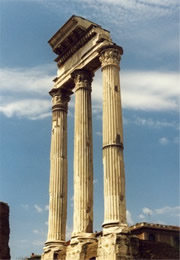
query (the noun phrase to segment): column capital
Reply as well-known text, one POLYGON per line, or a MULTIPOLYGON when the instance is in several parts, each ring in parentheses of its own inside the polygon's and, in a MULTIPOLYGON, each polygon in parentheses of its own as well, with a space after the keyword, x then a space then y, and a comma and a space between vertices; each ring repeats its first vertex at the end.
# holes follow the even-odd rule
POLYGON ((101 66, 102 70, 105 66, 112 65, 117 66, 119 69, 119 65, 121 58, 122 53, 123 55, 123 50, 120 46, 114 45, 107 45, 109 46, 104 46, 99 52, 100 56, 99 59, 101 63, 101 66))
POLYGON ((94 73, 88 70, 80 69, 78 69, 74 71, 71 75, 74 81, 75 85, 75 92, 81 88, 83 88, 91 91, 91 83, 93 79, 94 73))
POLYGON ((62 88, 56 88, 58 89, 53 88, 49 93, 52 97, 52 102, 53 106, 52 107, 52 111, 63 110, 67 112, 67 105, 70 100, 70 96, 73 92, 71 90, 67 90, 62 88))

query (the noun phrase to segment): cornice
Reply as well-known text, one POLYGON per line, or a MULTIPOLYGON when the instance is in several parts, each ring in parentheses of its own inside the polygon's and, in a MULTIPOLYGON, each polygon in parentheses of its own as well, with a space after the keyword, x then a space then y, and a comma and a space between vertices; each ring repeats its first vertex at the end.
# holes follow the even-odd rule
POLYGON ((59 67, 63 64, 76 52, 83 46, 92 38, 96 35, 95 28, 95 27, 96 26, 92 25, 88 28, 88 30, 84 32, 85 33, 70 43, 69 41, 69 44, 64 50, 55 60, 57 63, 58 67, 59 67))

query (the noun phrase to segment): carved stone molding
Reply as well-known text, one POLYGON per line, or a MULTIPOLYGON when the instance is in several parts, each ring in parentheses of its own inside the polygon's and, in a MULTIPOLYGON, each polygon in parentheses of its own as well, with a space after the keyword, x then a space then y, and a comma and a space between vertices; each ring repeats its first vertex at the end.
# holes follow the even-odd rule
POLYGON ((52 111, 61 110, 65 110, 63 111, 67 112, 68 103, 70 100, 70 96, 72 93, 72 91, 66 90, 62 88, 60 89, 53 89, 49 92, 52 97, 52 111))
POLYGON ((94 74, 92 72, 85 70, 84 70, 78 69, 80 70, 76 70, 71 74, 73 75, 71 75, 74 80, 75 86, 75 92, 81 88, 83 88, 87 90, 91 91, 91 83, 93 79, 94 74))
MULTIPOLYGON (((80 39, 76 37, 76 42, 69 42, 69 44, 64 44, 68 46, 66 50, 60 52, 58 57, 54 60, 57 62, 58 67, 59 67, 63 64, 79 49, 83 46, 92 38, 96 35, 96 32, 94 30, 94 26, 90 26, 90 28, 84 34, 80 39)), ((74 30, 74 35, 78 34, 75 31, 74 30)), ((78 30, 79 28, 75 29, 78 30)), ((73 38, 75 37, 70 37, 73 38)))
POLYGON ((109 65, 113 65, 118 66, 119 69, 119 65, 121 58, 122 53, 123 55, 123 51, 121 47, 117 46, 108 46, 108 47, 100 51, 100 55, 99 59, 101 63, 101 66, 102 70, 105 66, 109 65))

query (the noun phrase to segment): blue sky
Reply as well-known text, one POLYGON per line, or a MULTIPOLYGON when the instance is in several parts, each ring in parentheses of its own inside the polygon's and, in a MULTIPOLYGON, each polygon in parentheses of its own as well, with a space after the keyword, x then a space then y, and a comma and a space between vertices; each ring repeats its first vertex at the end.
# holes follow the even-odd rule
MULTIPOLYGON (((128 224, 144 221, 174 225, 179 225, 179 107, 178 100, 179 96, 178 83, 179 64, 178 5, 178 0, 67 0, 0 0, 0 148, 0 200, 8 203, 10 207, 10 215, 11 237, 10 242, 12 259, 24 256, 29 256, 32 252, 41 253, 47 234, 48 205, 49 167, 50 137, 51 133, 51 99, 47 92, 53 87, 52 79, 56 76, 56 65, 53 61, 55 57, 47 43, 52 36, 73 14, 82 16, 95 22, 111 32, 111 36, 114 42, 123 47, 124 53, 121 63, 121 82, 124 128, 124 133, 127 209, 128 224)), ((101 225, 103 221, 103 175, 101 155, 102 137, 102 87, 101 74, 99 70, 94 78, 92 95, 93 101, 94 176, 94 230, 101 230, 101 225)), ((70 236, 72 229, 73 199, 73 154, 74 96, 69 105, 68 123, 68 149, 69 171, 67 235, 70 236)))

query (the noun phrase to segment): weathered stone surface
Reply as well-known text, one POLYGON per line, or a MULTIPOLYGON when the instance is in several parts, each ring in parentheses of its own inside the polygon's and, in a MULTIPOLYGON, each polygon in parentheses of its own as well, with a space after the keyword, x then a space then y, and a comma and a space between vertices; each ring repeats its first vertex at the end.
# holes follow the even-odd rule
POLYGON ((74 72, 73 76, 75 83, 75 105, 74 148, 74 215, 73 232, 72 236, 74 237, 78 236, 82 237, 86 235, 85 233, 93 233, 93 162, 92 139, 92 119, 91 96, 91 91, 92 73, 88 71, 84 70, 78 70, 74 72))
POLYGON ((59 89, 51 92, 53 105, 52 110, 53 115, 52 118, 52 134, 51 141, 50 164, 50 173, 49 196, 49 211, 48 234, 48 238, 45 244, 46 246, 44 250, 48 251, 51 247, 53 251, 58 249, 60 244, 64 244, 66 237, 66 229, 67 207, 67 108, 67 104, 69 101, 71 92, 63 89, 59 89))
POLYGON ((113 43, 107 30, 102 29, 101 26, 80 17, 72 16, 56 34, 51 38, 49 42, 53 50, 58 56, 56 60, 58 68, 57 76, 54 80, 54 86, 50 93, 53 98, 53 115, 51 149, 50 192, 48 238, 44 249, 43 260, 61 259, 74 260, 84 260, 96 258, 100 260, 131 259, 136 252, 136 239, 131 249, 131 237, 128 230, 126 219, 125 178, 123 155, 123 133, 121 99, 120 91, 119 66, 120 60, 123 53, 122 48, 113 43), (92 134, 91 84, 94 73, 101 66, 102 70, 103 80, 103 155, 104 177, 104 197, 105 205, 104 214, 103 233, 100 235, 93 233, 93 157, 92 134), (67 105, 71 89, 75 91, 75 120, 74 143, 74 219, 72 236, 69 246, 65 242, 65 233, 67 208, 67 105))
POLYGON ((0 202, 0 259, 6 259, 6 260, 10 259, 10 255, 9 240, 10 231, 9 220, 9 208, 8 204, 4 203, 5 202, 0 202))
POLYGON ((125 174, 124 170, 123 149, 123 132, 122 117, 121 96, 120 92, 119 65, 122 53, 123 53, 122 48, 115 46, 108 46, 100 52, 100 57, 103 79, 103 157, 104 179, 104 217, 103 230, 106 234, 107 232, 112 233, 114 228, 114 232, 118 233, 122 229, 127 227, 126 216, 125 186, 125 174))
POLYGON ((102 260, 110 260, 108 259, 117 260, 125 260, 136 259, 137 256, 138 258, 139 249, 138 251, 139 245, 139 240, 135 237, 130 234, 124 233, 126 234, 120 233, 112 233, 105 236, 105 235, 100 238, 98 244, 97 254, 97 258, 95 259, 102 260))

